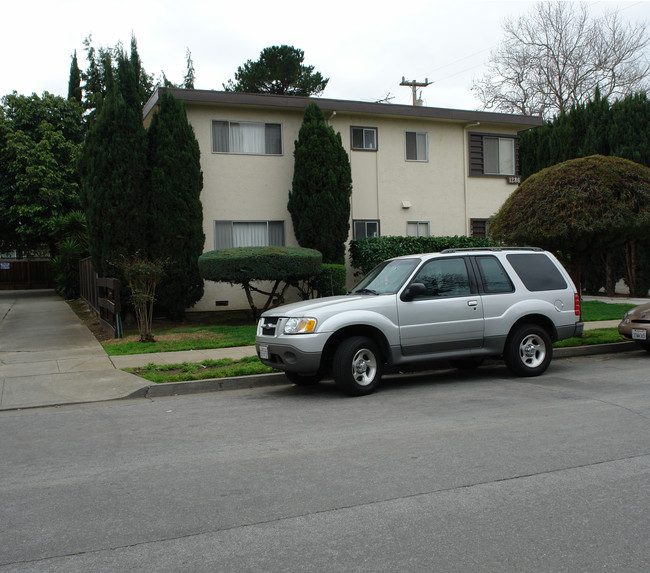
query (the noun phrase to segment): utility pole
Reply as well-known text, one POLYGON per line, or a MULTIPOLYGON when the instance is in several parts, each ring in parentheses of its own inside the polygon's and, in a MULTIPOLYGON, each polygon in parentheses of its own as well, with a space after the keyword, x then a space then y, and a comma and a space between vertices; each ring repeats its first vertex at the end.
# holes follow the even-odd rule
POLYGON ((414 80, 410 81, 406 81, 404 75, 399 86, 404 86, 411 87, 412 91, 413 102, 413 106, 422 105, 422 100, 417 97, 417 87, 426 87, 432 83, 428 81, 428 78, 426 78, 424 83, 414 80))

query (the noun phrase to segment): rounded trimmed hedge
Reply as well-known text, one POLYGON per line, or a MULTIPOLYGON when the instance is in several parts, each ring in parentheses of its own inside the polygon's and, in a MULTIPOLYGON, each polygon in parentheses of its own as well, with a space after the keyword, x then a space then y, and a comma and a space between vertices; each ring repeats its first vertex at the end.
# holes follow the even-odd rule
POLYGON ((320 252, 315 250, 297 247, 241 247, 207 252, 200 256, 198 263, 200 273, 204 279, 219 282, 238 283, 242 284, 252 281, 270 281, 281 280, 286 281, 303 280, 321 273, 322 256, 320 252))

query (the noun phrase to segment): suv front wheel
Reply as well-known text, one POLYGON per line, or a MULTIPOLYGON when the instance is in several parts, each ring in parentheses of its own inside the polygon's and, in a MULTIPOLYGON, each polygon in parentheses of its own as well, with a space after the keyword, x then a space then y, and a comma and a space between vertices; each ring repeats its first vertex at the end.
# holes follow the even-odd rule
POLYGON ((542 374, 548 367, 551 361, 553 349, 550 337, 543 327, 533 324, 525 324, 520 326, 509 336, 504 353, 504 359, 507 366, 513 373, 522 376, 536 376, 542 374))
POLYGON ((332 368, 333 378, 341 390, 348 395, 355 396, 367 395, 373 392, 381 380, 383 361, 377 345, 369 338, 362 336, 356 336, 344 340, 340 343, 335 353, 332 368))

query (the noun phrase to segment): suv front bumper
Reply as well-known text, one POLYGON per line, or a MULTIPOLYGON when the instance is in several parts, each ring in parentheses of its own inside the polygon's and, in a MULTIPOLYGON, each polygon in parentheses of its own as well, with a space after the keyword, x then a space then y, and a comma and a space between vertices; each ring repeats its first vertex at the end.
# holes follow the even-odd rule
POLYGON ((322 352, 320 348, 316 349, 312 351, 299 348, 294 345, 283 342, 278 342, 276 338, 271 338, 267 341, 263 339, 256 341, 256 349, 258 356, 263 364, 284 371, 294 372, 306 375, 314 374, 320 370, 322 352))

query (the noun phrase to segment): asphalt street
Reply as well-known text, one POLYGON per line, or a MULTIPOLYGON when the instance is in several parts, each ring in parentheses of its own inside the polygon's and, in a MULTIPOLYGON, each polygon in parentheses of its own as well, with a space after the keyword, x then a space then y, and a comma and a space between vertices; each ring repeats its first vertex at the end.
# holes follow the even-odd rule
POLYGON ((356 399, 343 397, 331 383, 308 388, 281 386, 172 397, 120 401, 0 412, 0 571, 74 572, 79 571, 318 571, 420 571, 471 572, 648 571, 650 567, 650 356, 642 350, 617 354, 555 360, 544 376, 532 379, 513 378, 501 364, 466 372, 448 370, 387 381, 375 395, 356 399))

